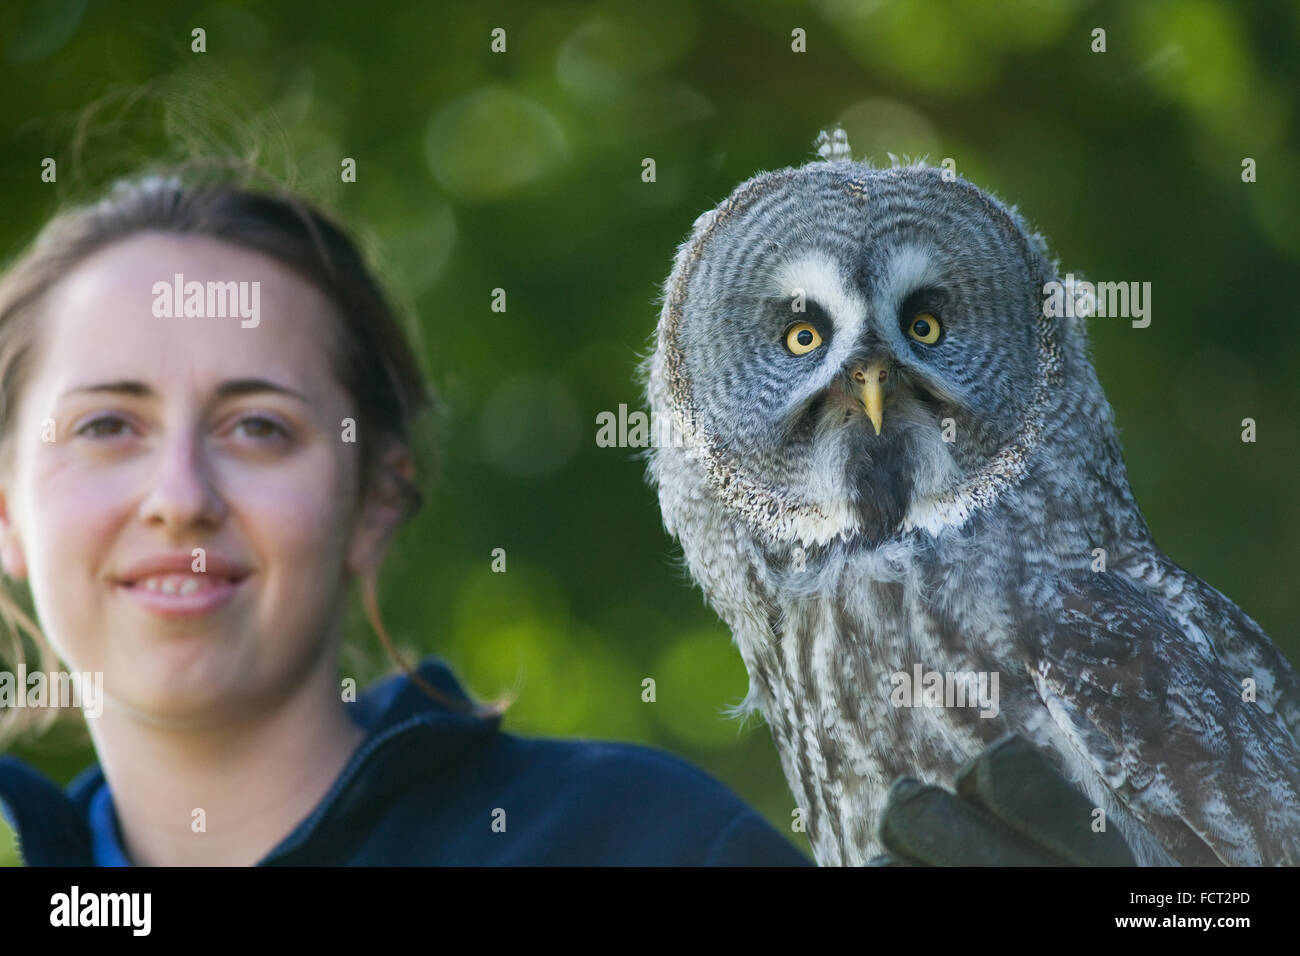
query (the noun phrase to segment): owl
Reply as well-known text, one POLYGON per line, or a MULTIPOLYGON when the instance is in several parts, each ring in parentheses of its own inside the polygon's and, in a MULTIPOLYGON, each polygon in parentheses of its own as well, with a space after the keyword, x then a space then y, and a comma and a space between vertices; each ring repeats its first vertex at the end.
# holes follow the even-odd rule
POLYGON ((1300 683, 1293 668, 1258 625, 1222 594, 1171 560, 1156 546, 1131 491, 1110 410, 1091 361, 1085 319, 1045 307, 1045 291, 1062 278, 1046 244, 1014 209, 949 171, 918 164, 876 168, 850 160, 842 131, 834 132, 809 164, 757 174, 696 220, 664 286, 657 336, 641 371, 657 437, 647 461, 667 531, 680 542, 687 571, 731 630, 749 676, 749 692, 735 711, 764 717, 820 865, 861 865, 882 851, 875 826, 892 780, 905 774, 940 784, 995 739, 1014 733, 1030 741, 1092 804, 1083 828, 1116 827, 1141 865, 1300 864, 1300 683))

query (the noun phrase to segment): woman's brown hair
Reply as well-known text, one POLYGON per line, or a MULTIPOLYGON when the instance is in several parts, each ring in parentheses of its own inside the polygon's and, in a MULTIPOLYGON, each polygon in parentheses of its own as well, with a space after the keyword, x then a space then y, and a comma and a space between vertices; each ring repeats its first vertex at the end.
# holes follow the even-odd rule
MULTIPOLYGON (((324 292, 342 316, 334 335, 333 361, 338 379, 355 404, 362 495, 380 478, 400 483, 407 520, 421 507, 423 496, 417 485, 396 474, 378 475, 380 455, 395 442, 410 448, 418 419, 437 404, 396 313, 353 242, 340 226, 308 202, 284 188, 249 185, 260 173, 242 163, 191 162, 117 181, 102 200, 63 211, 50 220, 30 246, 0 275, 0 471, 9 474, 13 450, 10 436, 38 329, 41 301, 58 281, 93 252, 135 233, 147 231, 208 237, 261 253, 296 270, 324 292)), ((4 587, 0 585, 0 615, 6 630, 0 637, 0 660, 25 661, 25 645, 36 649, 38 669, 49 671, 57 656, 37 625, 4 587)), ((391 657, 425 693, 444 706, 481 715, 500 713, 505 704, 466 704, 433 688, 398 655, 378 615, 373 574, 361 581, 366 614, 391 657)), ((52 709, 13 708, 0 714, 0 746, 22 733, 44 731, 59 713, 52 709)))

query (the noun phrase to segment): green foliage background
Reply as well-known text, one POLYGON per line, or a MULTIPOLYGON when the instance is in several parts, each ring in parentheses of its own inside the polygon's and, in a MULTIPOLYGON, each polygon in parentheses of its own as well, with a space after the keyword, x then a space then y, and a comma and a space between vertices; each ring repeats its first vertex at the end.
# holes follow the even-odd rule
MULTIPOLYGON (((1092 325, 1097 365, 1120 424, 1131 480, 1158 542, 1177 560, 1238 601, 1296 660, 1300 530, 1294 282, 1300 251, 1299 17, 1294 3, 834 0, 804 4, 749 0, 441 4, 191 3, 151 0, 125 5, 49 0, 0 7, 2 255, 15 255, 57 206, 174 147, 240 148, 256 140, 262 162, 332 208, 366 240, 397 296, 418 316, 422 351, 448 409, 437 430, 442 465, 423 514, 401 534, 381 589, 386 624, 410 655, 442 654, 478 695, 520 691, 506 725, 518 733, 619 738, 665 747, 716 774, 788 834, 792 803, 766 728, 727 720, 720 711, 743 697, 747 679, 726 630, 683 576, 635 451, 596 447, 596 413, 643 405, 632 375, 656 325, 658 289, 694 219, 754 172, 808 161, 817 130, 840 121, 858 158, 953 157, 959 173, 1015 204, 1046 234, 1066 270, 1095 279, 1152 282, 1152 326, 1098 318, 1092 325), (59 185, 39 181, 44 156, 59 160, 59 185), (357 159, 357 183, 339 183, 341 158, 357 159), (508 573, 490 573, 492 549, 507 549, 508 573), (1258 443, 1240 442, 1242 418, 1258 421, 1258 443), (491 289, 507 289, 508 312, 490 312, 491 289), (190 52, 192 28, 207 30, 207 53, 190 52), (489 52, 494 27, 507 30, 507 53, 489 52), (658 702, 641 702, 642 678, 657 679, 658 702), (1242 183, 1242 158, 1258 161, 1258 182, 1242 183), (807 53, 791 52, 793 28, 807 30, 807 53), (1106 29, 1107 52, 1091 52, 1093 28, 1106 29), (656 159, 657 182, 642 182, 642 158, 656 159)), ((64 781, 95 758, 74 727, 16 752, 64 781)), ((369 681, 390 667, 360 615, 354 615, 346 671, 369 681)))

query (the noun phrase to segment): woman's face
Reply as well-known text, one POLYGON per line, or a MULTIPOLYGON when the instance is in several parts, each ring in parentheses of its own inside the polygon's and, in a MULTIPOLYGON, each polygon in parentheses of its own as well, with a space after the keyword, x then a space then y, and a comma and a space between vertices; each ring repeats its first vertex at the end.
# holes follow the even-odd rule
POLYGON ((195 724, 244 718, 277 703, 328 650, 342 606, 346 576, 371 566, 381 534, 358 509, 358 451, 341 424, 356 413, 334 373, 327 351, 339 319, 318 288, 269 257, 208 238, 147 233, 117 242, 88 258, 50 290, 40 313, 37 347, 19 406, 3 500, 5 569, 14 577, 28 576, 39 621, 58 653, 76 671, 103 672, 107 704, 155 721, 195 724), (255 326, 238 317, 156 317, 154 283, 172 284, 177 273, 189 282, 260 282, 260 319, 255 326))

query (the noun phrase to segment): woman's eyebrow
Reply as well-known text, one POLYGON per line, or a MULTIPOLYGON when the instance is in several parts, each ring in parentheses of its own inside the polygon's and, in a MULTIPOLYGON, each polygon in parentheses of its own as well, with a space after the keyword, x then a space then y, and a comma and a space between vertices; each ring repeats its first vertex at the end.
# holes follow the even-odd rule
MULTIPOLYGON (((216 395, 219 399, 267 391, 292 396, 307 404, 311 404, 311 400, 300 392, 264 379, 248 378, 224 381, 216 390, 216 395)), ((121 394, 145 398, 156 397, 156 393, 145 382, 122 380, 75 387, 63 393, 63 397, 74 394, 85 393, 106 393, 121 394)))
POLYGON ((116 381, 76 387, 69 389, 62 394, 60 398, 75 394, 105 392, 145 397, 153 395, 152 390, 144 383, 133 381, 116 381))
POLYGON ((294 397, 307 404, 312 404, 312 400, 302 393, 284 386, 262 379, 238 379, 225 381, 218 388, 216 393, 218 398, 223 398, 267 391, 288 395, 294 397))

